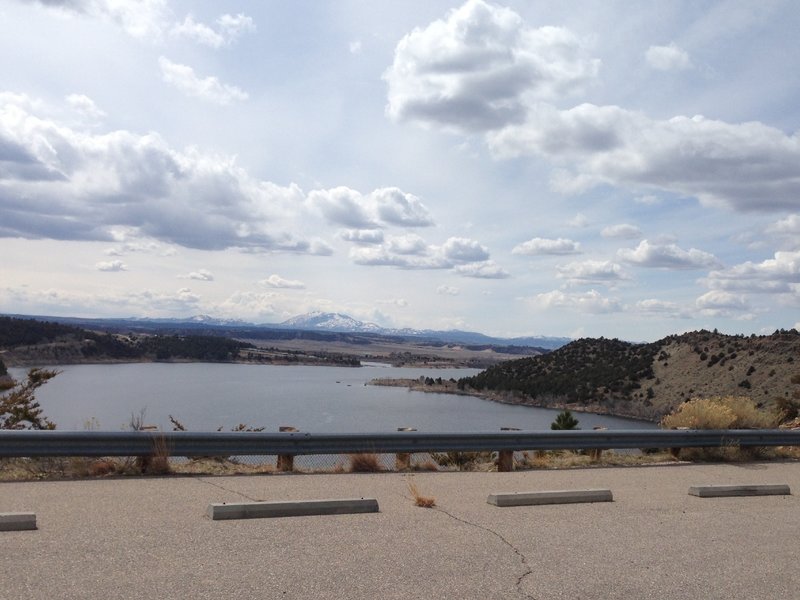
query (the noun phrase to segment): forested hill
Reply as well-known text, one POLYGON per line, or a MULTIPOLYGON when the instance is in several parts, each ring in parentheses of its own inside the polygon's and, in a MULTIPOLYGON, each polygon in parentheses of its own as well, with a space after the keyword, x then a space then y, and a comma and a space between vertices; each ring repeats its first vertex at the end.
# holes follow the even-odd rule
POLYGON ((769 336, 731 336, 703 330, 669 337, 649 344, 635 344, 614 339, 580 339, 548 354, 501 363, 473 377, 459 380, 459 388, 470 388, 505 401, 542 406, 569 405, 589 410, 656 420, 690 398, 723 395, 748 396, 760 404, 770 405, 800 402, 800 334, 795 330, 780 330, 769 336))
POLYGON ((0 317, 0 350, 6 364, 10 366, 24 366, 50 364, 65 364, 87 362, 165 360, 228 361, 236 359, 242 349, 253 348, 251 344, 216 336, 138 335, 129 335, 95 332, 76 327, 31 319, 0 317))

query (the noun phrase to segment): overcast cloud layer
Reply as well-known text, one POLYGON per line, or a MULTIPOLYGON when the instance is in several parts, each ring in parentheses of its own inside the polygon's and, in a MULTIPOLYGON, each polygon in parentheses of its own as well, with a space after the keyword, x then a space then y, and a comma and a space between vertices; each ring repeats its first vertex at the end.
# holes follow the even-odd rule
POLYGON ((800 11, 789 0, 754 6, 734 2, 646 4, 567 2, 553 6, 516 2, 318 2, 299 9, 289 4, 98 0, 6 2, 0 16, 0 78, 0 248, 5 259, 0 291, 0 312, 84 316, 188 316, 199 313, 273 323, 310 310, 337 311, 387 326, 472 329, 498 335, 597 335, 643 340, 701 327, 756 334, 800 325, 800 83, 794 75, 800 65, 800 11))

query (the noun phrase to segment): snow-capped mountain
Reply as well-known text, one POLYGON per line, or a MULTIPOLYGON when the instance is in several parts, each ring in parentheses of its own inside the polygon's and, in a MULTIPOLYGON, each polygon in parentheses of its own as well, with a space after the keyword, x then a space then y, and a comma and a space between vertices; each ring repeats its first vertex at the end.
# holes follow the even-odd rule
POLYGON ((330 313, 317 311, 302 315, 296 316, 280 323, 279 327, 290 329, 297 329, 320 330, 340 332, 375 333, 389 333, 387 330, 373 323, 366 323, 340 313, 330 313))

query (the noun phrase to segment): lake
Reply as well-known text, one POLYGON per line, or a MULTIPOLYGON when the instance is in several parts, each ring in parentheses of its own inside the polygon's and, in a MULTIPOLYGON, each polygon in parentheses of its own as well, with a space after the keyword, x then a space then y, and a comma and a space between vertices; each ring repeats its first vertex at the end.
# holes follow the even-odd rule
MULTIPOLYGON (((502 427, 515 427, 525 430, 547 430, 559 411, 502 404, 468 396, 415 392, 400 388, 364 385, 376 377, 407 378, 429 377, 458 378, 477 374, 477 369, 446 369, 398 368, 373 364, 359 368, 193 363, 137 363, 106 365, 74 365, 53 367, 63 372, 37 391, 36 396, 46 415, 62 430, 84 430, 91 419, 95 429, 112 430, 126 429, 132 415, 145 410, 145 422, 170 431, 169 415, 173 415, 191 431, 213 431, 220 427, 227 430, 241 423, 271 431, 285 425, 297 427, 300 431, 326 433, 389 432, 401 427, 414 427, 420 431, 437 432, 497 431, 502 427)), ((657 427, 652 423, 592 414, 577 413, 582 430, 602 425, 611 429, 648 429, 657 427)), ((9 369, 15 379, 24 376, 24 369, 9 369)))

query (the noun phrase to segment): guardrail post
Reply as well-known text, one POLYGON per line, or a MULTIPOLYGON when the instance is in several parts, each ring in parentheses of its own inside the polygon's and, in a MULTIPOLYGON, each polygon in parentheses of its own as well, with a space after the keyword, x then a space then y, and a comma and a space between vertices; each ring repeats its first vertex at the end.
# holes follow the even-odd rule
MULTIPOLYGON (((506 450, 498 451, 498 458, 496 464, 499 472, 510 472, 514 470, 514 451, 506 450)), ((515 427, 501 427, 500 431, 520 431, 520 429, 515 427)))
MULTIPOLYGON (((594 448, 589 451, 590 458, 594 463, 600 460, 602 455, 603 449, 599 448, 594 448)), ((594 426, 592 430, 599 431, 604 431, 608 429, 607 427, 603 426, 594 426)))
MULTIPOLYGON (((395 468, 398 471, 403 471, 411 469, 411 453, 396 453, 395 468)), ((408 427, 403 427, 401 428, 397 428, 397 432, 413 432, 418 431, 414 428, 408 427)))
MULTIPOLYGON (((290 472, 294 470, 294 455, 277 455, 277 471, 290 472)), ((290 433, 299 431, 298 429, 292 426, 279 426, 279 432, 285 432, 290 433)))

